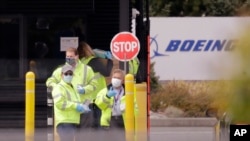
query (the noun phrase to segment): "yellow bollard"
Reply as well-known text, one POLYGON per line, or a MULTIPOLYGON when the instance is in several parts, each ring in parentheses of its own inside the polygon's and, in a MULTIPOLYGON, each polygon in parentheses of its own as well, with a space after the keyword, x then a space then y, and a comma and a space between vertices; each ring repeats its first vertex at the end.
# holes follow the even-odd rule
POLYGON ((26 80, 25 99, 26 97, 25 102, 25 141, 33 141, 34 139, 34 128, 35 110, 35 75, 32 71, 26 73, 26 80))
POLYGON ((221 133, 220 125, 220 121, 218 120, 215 126, 215 141, 220 141, 220 131, 221 133))
POLYGON ((136 141, 147 141, 147 87, 146 83, 142 83, 138 84, 135 84, 136 90, 136 97, 138 108, 138 115, 135 116, 135 127, 136 141))
POLYGON ((133 141, 134 139, 134 131, 135 127, 134 118, 134 76, 131 74, 127 74, 125 77, 125 101, 126 105, 125 116, 125 125, 126 137, 126 141, 133 141))

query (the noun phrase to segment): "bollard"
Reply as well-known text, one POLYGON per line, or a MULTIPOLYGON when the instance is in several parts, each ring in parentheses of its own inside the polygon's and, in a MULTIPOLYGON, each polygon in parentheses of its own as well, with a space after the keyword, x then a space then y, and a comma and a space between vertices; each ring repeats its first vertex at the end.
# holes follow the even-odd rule
POLYGON ((135 84, 136 93, 136 97, 138 108, 138 113, 135 117, 136 124, 135 129, 136 138, 134 139, 137 141, 147 141, 147 87, 146 83, 141 83, 139 84, 135 84))
POLYGON ((220 141, 220 137, 221 129, 220 124, 220 120, 218 120, 215 126, 215 141, 220 141))
POLYGON ((125 127, 126 137, 126 141, 133 141, 134 139, 134 133, 135 125, 134 120, 135 122, 134 115, 134 76, 131 74, 127 74, 125 77, 125 103, 126 107, 125 114, 125 127))
POLYGON ((35 109, 35 77, 34 73, 30 71, 26 73, 26 82, 25 87, 26 85, 25 92, 25 141, 34 141, 34 129, 35 109))

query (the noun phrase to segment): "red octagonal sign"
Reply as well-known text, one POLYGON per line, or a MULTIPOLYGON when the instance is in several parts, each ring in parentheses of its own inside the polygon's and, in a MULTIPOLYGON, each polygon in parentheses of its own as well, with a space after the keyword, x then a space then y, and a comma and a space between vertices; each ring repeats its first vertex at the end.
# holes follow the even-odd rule
POLYGON ((138 39, 133 33, 127 32, 121 32, 117 34, 113 37, 113 38, 110 45, 110 49, 112 53, 112 54, 117 60, 122 61, 129 61, 133 59, 138 55, 140 48, 140 44, 138 39))

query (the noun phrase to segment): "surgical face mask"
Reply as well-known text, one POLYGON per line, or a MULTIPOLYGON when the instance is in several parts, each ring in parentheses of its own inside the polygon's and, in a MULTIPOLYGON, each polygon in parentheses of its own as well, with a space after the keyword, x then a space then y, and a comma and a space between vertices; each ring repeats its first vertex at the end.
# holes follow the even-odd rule
POLYGON ((72 66, 76 64, 76 59, 74 58, 66 58, 66 62, 70 65, 72 66))
POLYGON ((122 80, 116 78, 112 78, 111 80, 112 86, 116 88, 117 87, 121 86, 122 82, 122 80))
POLYGON ((67 83, 71 83, 73 76, 71 75, 64 75, 63 80, 67 83))

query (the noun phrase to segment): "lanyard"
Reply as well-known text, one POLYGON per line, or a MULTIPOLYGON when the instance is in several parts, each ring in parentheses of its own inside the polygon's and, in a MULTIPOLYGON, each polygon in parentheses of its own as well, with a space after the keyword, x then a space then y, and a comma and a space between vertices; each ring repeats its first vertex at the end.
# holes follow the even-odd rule
POLYGON ((119 91, 119 92, 114 98, 115 105, 117 103, 120 98, 120 97, 122 93, 122 87, 119 91))

